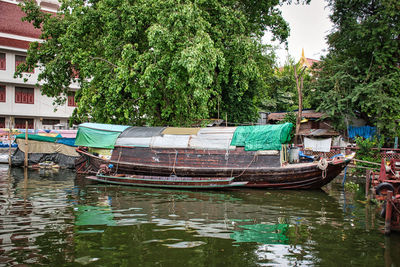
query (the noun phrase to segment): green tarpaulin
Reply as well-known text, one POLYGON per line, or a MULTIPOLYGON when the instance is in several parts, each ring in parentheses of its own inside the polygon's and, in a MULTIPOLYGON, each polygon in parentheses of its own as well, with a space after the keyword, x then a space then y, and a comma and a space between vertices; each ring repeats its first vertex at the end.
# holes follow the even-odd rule
POLYGON ((115 144, 116 140, 121 133, 121 132, 130 127, 129 126, 115 125, 92 123, 84 123, 79 126, 75 142, 75 145, 79 146, 83 146, 99 148, 104 148, 113 149, 115 144))
MULTIPOLYGON (((62 136, 60 134, 59 137, 53 137, 37 135, 32 134, 28 134, 28 140, 42 141, 45 142, 53 142, 53 143, 57 141, 57 140, 62 138, 62 136)), ((16 136, 16 139, 25 139, 25 133, 24 133, 16 136)))
POLYGON ((237 127, 231 142, 231 146, 244 146, 246 151, 269 150, 281 150, 281 145, 290 142, 290 134, 293 127, 293 123, 284 123, 286 124, 268 125, 246 126, 241 126, 237 127))

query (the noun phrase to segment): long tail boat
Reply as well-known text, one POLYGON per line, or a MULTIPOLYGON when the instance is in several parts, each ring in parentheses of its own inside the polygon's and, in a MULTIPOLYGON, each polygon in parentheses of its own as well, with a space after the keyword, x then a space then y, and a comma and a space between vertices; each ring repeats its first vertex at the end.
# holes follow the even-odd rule
POLYGON ((185 189, 217 189, 231 187, 244 186, 248 182, 233 182, 234 177, 217 177, 213 178, 203 177, 180 177, 172 175, 167 177, 168 176, 159 176, 137 175, 129 175, 121 174, 117 175, 107 174, 98 174, 95 176, 87 176, 86 178, 90 180, 102 183, 118 185, 129 185, 133 186, 154 187, 168 188, 185 189))
POLYGON ((144 177, 186 177, 192 179, 203 177, 209 179, 227 177, 234 178, 233 182, 247 182, 242 186, 249 187, 285 189, 315 189, 320 188, 328 183, 338 176, 351 160, 354 155, 340 156, 329 159, 321 159, 320 161, 288 164, 286 145, 290 137, 291 124, 254 126, 230 127, 190 128, 136 127, 117 128, 91 123, 86 123, 79 126, 76 143, 80 147, 76 150, 81 156, 76 165, 78 172, 91 173, 98 173, 102 164, 111 164, 113 168, 112 172, 144 177), (100 147, 99 141, 102 145, 102 151, 92 147, 100 147), (107 133, 114 134, 114 139, 108 137, 107 133))

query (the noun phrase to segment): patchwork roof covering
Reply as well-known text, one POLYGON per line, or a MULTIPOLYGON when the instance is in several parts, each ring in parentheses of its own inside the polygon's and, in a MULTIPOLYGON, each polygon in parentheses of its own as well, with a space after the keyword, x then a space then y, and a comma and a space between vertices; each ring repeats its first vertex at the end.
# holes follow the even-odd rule
POLYGON ((289 123, 277 125, 248 126, 230 127, 189 128, 161 127, 131 127, 125 126, 84 123, 79 126, 78 132, 75 145, 99 148, 105 148, 112 149, 116 146, 138 147, 196 149, 205 150, 225 150, 234 149, 234 146, 245 146, 245 150, 281 150, 281 142, 287 142, 290 137, 290 131, 293 125, 289 123), (238 137, 239 132, 241 142, 237 142, 238 137))
POLYGON ((199 128, 182 128, 144 127, 133 127, 126 130, 120 135, 116 141, 116 146, 148 147, 157 148, 173 148, 212 149, 229 149, 231 140, 236 127, 221 127, 199 128))

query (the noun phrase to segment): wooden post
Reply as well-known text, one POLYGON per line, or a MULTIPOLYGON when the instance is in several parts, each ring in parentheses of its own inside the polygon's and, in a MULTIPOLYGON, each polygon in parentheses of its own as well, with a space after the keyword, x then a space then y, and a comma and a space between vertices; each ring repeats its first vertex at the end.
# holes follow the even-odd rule
POLYGON ((369 195, 370 187, 371 175, 371 171, 372 170, 368 169, 366 171, 366 176, 365 191, 365 197, 369 202, 369 195))
POLYGON ((28 121, 26 121, 25 134, 25 154, 24 167, 28 167, 28 121))
POLYGON ((385 230, 385 235, 389 235, 391 231, 391 226, 392 208, 392 201, 393 191, 388 191, 387 194, 386 205, 385 222, 385 227, 384 232, 385 230))
POLYGON ((9 143, 9 156, 8 158, 10 168, 12 164, 11 155, 11 135, 12 131, 11 126, 11 120, 9 123, 9 131, 8 135, 9 143))
POLYGON ((303 74, 306 68, 306 66, 303 67, 300 73, 300 75, 297 74, 297 69, 296 64, 294 67, 293 65, 295 78, 296 82, 296 85, 298 93, 298 112, 296 120, 296 124, 295 141, 295 145, 299 144, 298 143, 298 137, 300 128, 302 113, 302 100, 303 78, 303 74), (299 81, 299 77, 300 79, 300 84, 299 81))

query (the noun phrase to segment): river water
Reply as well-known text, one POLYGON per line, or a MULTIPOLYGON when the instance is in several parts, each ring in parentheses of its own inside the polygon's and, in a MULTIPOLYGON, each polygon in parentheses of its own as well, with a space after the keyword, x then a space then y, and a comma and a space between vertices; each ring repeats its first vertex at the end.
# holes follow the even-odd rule
POLYGON ((226 191, 188 191, 110 186, 91 184, 71 171, 61 170, 55 172, 14 169, 9 170, 6 165, 0 165, 0 266, 195 266, 400 266, 400 233, 385 237, 382 232, 384 222, 377 213, 378 207, 365 204, 363 185, 354 193, 342 189, 340 176, 322 190, 312 191, 284 191, 237 189, 226 191))

